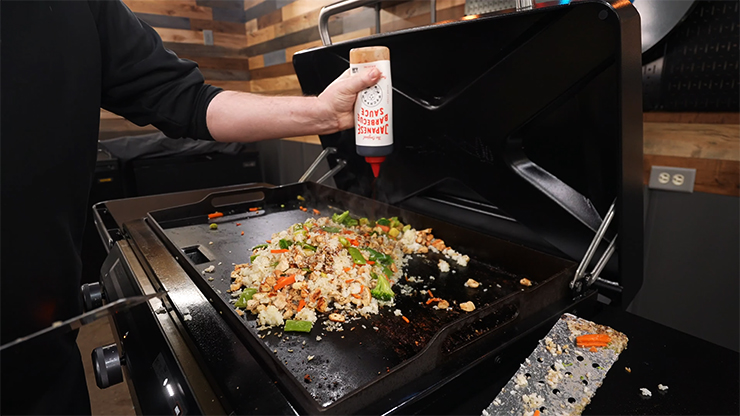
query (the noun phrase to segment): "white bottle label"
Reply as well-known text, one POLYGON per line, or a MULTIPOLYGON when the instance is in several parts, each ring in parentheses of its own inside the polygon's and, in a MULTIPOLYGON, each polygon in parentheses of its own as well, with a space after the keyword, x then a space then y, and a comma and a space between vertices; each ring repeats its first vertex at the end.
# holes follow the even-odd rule
POLYGON ((358 94, 355 106, 355 116, 354 120, 357 146, 384 146, 393 144, 392 113, 392 94, 391 69, 389 60, 381 60, 372 62, 359 64, 350 64, 350 71, 352 76, 364 70, 375 67, 382 73, 381 78, 375 86, 366 89, 358 94))

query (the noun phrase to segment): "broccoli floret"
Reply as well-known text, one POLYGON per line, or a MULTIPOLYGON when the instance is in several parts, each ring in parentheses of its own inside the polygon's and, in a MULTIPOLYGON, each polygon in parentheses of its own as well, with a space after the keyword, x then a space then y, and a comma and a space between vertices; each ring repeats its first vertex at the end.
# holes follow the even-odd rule
POLYGON ((372 277, 377 280, 377 284, 374 289, 371 290, 371 296, 379 300, 389 301, 395 296, 390 286, 389 280, 383 275, 378 276, 372 273, 372 277))
POLYGON ((332 219, 335 223, 339 224, 343 224, 343 223, 349 216, 349 211, 346 211, 341 214, 336 213, 332 215, 332 219))

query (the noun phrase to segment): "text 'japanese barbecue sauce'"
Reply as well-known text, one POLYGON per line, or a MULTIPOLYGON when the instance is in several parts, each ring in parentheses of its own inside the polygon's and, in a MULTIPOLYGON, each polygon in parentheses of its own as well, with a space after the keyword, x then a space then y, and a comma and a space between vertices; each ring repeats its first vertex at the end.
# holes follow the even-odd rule
POLYGON ((390 54, 388 47, 376 46, 351 49, 350 54, 350 71, 353 76, 365 69, 376 68, 381 72, 381 77, 377 84, 364 90, 358 94, 355 106, 355 116, 354 121, 356 137, 356 151, 371 165, 375 178, 379 173, 380 165, 393 150, 392 109, 392 92, 390 54))

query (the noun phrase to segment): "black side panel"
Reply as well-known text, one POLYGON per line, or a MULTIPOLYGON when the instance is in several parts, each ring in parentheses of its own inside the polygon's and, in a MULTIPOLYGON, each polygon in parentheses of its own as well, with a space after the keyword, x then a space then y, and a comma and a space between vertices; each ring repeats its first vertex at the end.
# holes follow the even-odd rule
MULTIPOLYGON (((176 415, 190 415, 201 414, 200 409, 155 319, 148 302, 116 314, 112 319, 119 337, 119 353, 123 356, 128 377, 131 381, 129 386, 137 406, 137 410, 145 414, 176 415)), ((103 266, 101 278, 105 298, 110 302, 127 297, 141 295, 126 264, 126 259, 121 253, 118 245, 114 245, 103 266)))

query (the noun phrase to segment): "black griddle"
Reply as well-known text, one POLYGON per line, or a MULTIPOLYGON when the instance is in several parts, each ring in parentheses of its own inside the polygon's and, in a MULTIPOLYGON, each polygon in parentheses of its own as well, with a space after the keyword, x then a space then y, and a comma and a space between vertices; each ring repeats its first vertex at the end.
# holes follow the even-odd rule
POLYGON ((182 266, 238 336, 276 378, 303 412, 341 414, 356 413, 434 369, 453 362, 458 366, 472 363, 478 356, 469 354, 472 344, 480 344, 491 350, 502 343, 506 328, 560 301, 568 301, 573 296, 568 286, 576 268, 574 263, 428 217, 315 183, 304 183, 272 188, 261 188, 212 194, 198 203, 152 212, 148 216, 150 224, 182 266), (344 323, 342 332, 328 331, 323 324, 327 317, 320 317, 310 334, 283 333, 279 327, 260 331, 254 315, 238 316, 232 304, 234 299, 228 291, 233 265, 247 262, 253 246, 262 243, 273 234, 312 216, 312 209, 318 209, 324 216, 349 209, 354 216, 373 218, 397 216, 403 222, 420 229, 431 227, 435 235, 460 252, 471 256, 468 267, 461 267, 450 261, 452 271, 442 274, 436 265, 442 254, 415 255, 405 270, 407 275, 422 277, 418 283, 401 282, 395 286, 396 306, 382 309, 379 315, 344 323), (435 310, 426 303, 428 290, 450 302, 453 311, 435 310), (478 308, 472 314, 460 311, 458 304, 472 300, 478 308), (482 283, 481 287, 474 289, 463 286, 469 277, 482 283), (207 215, 217 209, 225 216, 210 221, 207 215), (532 281, 532 287, 520 285, 522 277, 532 281), (409 322, 394 314, 394 309, 400 309, 409 322), (212 264, 216 268, 212 274, 203 271, 212 264), (209 223, 219 223, 218 230, 210 230, 209 223), (225 205, 221 201, 244 201, 225 205), (401 290, 413 292, 402 296, 401 290))
MULTIPOLYGON (((162 351, 172 362, 170 374, 182 373, 183 396, 192 391, 202 413, 406 413, 419 405, 422 413, 445 411, 426 406, 438 399, 453 403, 458 395, 447 394, 446 386, 477 384, 474 367, 521 362, 510 354, 527 335, 546 333, 551 321, 565 311, 577 314, 596 301, 596 290, 574 293, 567 288, 576 262, 580 260, 610 204, 616 199, 615 231, 609 229, 608 240, 618 233, 617 252, 601 276, 609 281, 598 289, 616 303, 628 304, 642 281, 642 140, 640 36, 639 16, 628 1, 586 0, 509 14, 485 16, 363 38, 297 53, 292 60, 304 94, 316 95, 346 69, 349 49, 380 44, 390 48, 394 85, 394 153, 388 157, 375 184, 379 201, 368 200, 373 183, 369 167, 355 152, 352 130, 321 137, 322 145, 338 149, 329 159, 330 166, 348 163, 334 178, 340 191, 311 183, 212 194, 199 203, 184 205, 176 195, 142 219, 118 221, 124 232, 102 232, 128 258, 135 255, 142 267, 131 279, 167 289, 170 301, 144 331, 116 322, 122 348, 131 347, 126 365, 133 380, 139 380, 137 394, 170 400, 169 392, 154 389, 164 381, 147 372, 151 355, 139 355, 145 332, 186 344, 194 358, 181 359, 182 350, 162 351), (256 332, 253 318, 236 315, 227 292, 231 263, 246 263, 251 246, 310 214, 296 210, 299 203, 327 215, 344 209, 372 218, 395 216, 419 229, 429 227, 449 245, 473 258, 469 268, 444 277, 436 269, 434 255, 412 261, 410 274, 434 275, 435 295, 458 302, 472 299, 479 308, 472 314, 442 314, 418 304, 422 295, 399 298, 397 308, 410 319, 410 325, 388 312, 373 319, 344 325, 345 332, 325 332, 319 322, 310 336, 256 332), (208 230, 207 214, 216 210, 226 213, 217 231, 208 230), (488 291, 469 291, 462 286, 467 276, 483 282, 488 291), (531 288, 517 286, 521 276, 535 282, 531 288), (210 264, 217 268, 213 275, 201 273, 210 264), (215 403, 223 406, 223 412, 208 407, 215 403), (317 357, 305 363, 302 355, 317 357), (316 342, 317 332, 327 334, 316 342)), ((155 200, 109 203, 112 215, 155 200)), ((116 282, 102 281, 108 295, 117 295, 116 282)), ((463 402, 475 394, 457 389, 463 402)), ((512 374, 491 374, 502 381, 512 374)))

